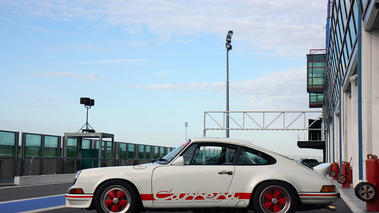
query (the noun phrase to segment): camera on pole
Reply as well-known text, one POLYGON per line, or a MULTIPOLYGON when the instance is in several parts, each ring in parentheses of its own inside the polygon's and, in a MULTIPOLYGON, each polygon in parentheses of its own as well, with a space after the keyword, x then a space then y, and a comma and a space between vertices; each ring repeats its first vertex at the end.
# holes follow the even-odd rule
POLYGON ((80 100, 80 104, 83 104, 86 109, 87 109, 86 118, 86 122, 81 128, 78 132, 82 131, 82 133, 95 133, 95 131, 89 123, 88 120, 88 110, 93 106, 94 106, 95 101, 93 100, 95 99, 91 99, 87 97, 81 97, 80 100), (82 128, 86 127, 85 128, 85 129, 82 128))

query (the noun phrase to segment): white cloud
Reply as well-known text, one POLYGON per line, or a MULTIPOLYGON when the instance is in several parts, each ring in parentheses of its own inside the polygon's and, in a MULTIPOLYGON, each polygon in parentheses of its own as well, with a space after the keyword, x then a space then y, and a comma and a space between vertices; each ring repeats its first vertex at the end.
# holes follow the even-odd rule
POLYGON ((48 28, 40 26, 30 25, 25 25, 25 28, 29 29, 30 31, 39 32, 50 32, 52 31, 48 28))
MULTIPOLYGON (((285 110, 303 110, 307 108, 308 100, 308 95, 306 91, 306 84, 305 80, 306 75, 305 68, 296 69, 271 73, 264 75, 263 77, 254 79, 237 82, 230 82, 230 97, 240 100, 238 97, 243 97, 241 102, 234 105, 242 110, 252 109, 259 110, 272 110, 276 109, 285 110)), ((134 85, 131 87, 135 88, 147 90, 169 92, 182 92, 201 91, 203 95, 208 95, 208 93, 217 93, 223 95, 225 92, 225 82, 190 82, 188 83, 156 84, 146 85, 134 85)))
POLYGON ((244 96, 243 101, 238 105, 242 106, 241 110, 251 109, 254 110, 308 110, 308 95, 306 91, 306 83, 305 79, 306 75, 305 68, 300 68, 291 70, 272 73, 266 75, 260 78, 245 81, 232 85, 231 90, 231 95, 235 95, 244 96))
MULTIPOLYGON (((306 74, 303 68, 297 70, 293 70, 269 73, 260 78, 248 80, 237 82, 230 82, 230 90, 232 94, 237 95, 243 95, 250 94, 258 92, 263 95, 278 94, 291 92, 292 93, 298 93, 299 87, 303 87, 304 91, 306 90, 305 83, 304 79, 306 74)), ((179 92, 196 90, 212 92, 224 92, 225 82, 191 82, 189 83, 182 83, 162 84, 140 85, 134 85, 131 87, 150 90, 159 90, 173 92, 179 92)))
POLYGON ((53 44, 49 46, 48 46, 44 48, 50 52, 57 54, 63 54, 69 52, 82 52, 86 51, 97 52, 101 52, 102 50, 102 49, 98 44, 92 43, 85 43, 74 45, 69 45, 63 42, 58 44, 53 44))
POLYGON ((206 92, 217 92, 224 87, 225 87, 225 83, 219 82, 207 83, 209 82, 192 82, 190 83, 182 83, 162 84, 141 85, 133 85, 130 87, 135 88, 149 90, 157 91, 157 90, 161 91, 170 92, 186 92, 191 91, 198 90, 206 92))
POLYGON ((171 78, 175 75, 186 73, 185 71, 181 71, 169 70, 160 70, 162 71, 158 71, 151 73, 155 76, 154 77, 167 79, 171 78))
POLYGON ((81 61, 77 63, 88 64, 102 64, 125 63, 139 63, 149 61, 145 59, 112 59, 110 60, 105 60, 85 61, 81 61))
POLYGON ((141 1, 133 0, 127 1, 119 0, 113 1, 93 0, 67 1, 63 0, 51 1, 30 0, 28 1, 9 1, 5 3, 13 12, 46 17, 58 20, 75 20, 80 19, 92 21, 97 21, 99 25, 120 25, 128 32, 134 34, 143 33, 146 29, 167 41, 174 37, 203 34, 213 34, 224 37, 227 31, 231 29, 235 31, 234 40, 242 44, 251 51, 257 51, 256 47, 265 50, 270 50, 282 55, 303 55, 309 48, 324 48, 324 37, 323 26, 325 22, 327 1, 281 0, 244 0, 239 1, 211 0, 206 1, 200 0, 184 1, 162 0, 147 0, 141 1))
POLYGON ((306 91, 305 78, 306 76, 305 69, 300 68, 302 69, 285 71, 270 73, 263 76, 263 77, 250 80, 246 80, 238 83, 233 84, 231 83, 232 86, 231 91, 238 95, 243 94, 247 94, 258 93, 265 96, 268 95, 273 95, 277 94, 282 95, 290 93, 299 93, 298 88, 303 87, 304 91, 306 91))
POLYGON ((82 80, 91 81, 98 79, 99 77, 97 74, 93 73, 88 73, 82 74, 78 73, 66 72, 40 72, 36 74, 37 77, 50 78, 73 78, 78 80, 82 80))

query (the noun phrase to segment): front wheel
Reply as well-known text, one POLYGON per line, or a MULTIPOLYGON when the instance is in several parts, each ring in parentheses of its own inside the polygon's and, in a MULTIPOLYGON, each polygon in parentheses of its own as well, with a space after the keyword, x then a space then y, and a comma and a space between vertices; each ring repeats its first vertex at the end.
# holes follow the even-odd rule
POLYGON ((253 206, 254 212, 258 213, 273 213, 271 212, 285 213, 294 212, 296 208, 297 204, 296 192, 294 190, 291 186, 285 183, 274 181, 268 182, 259 185, 253 196, 253 206))
POLYGON ((134 187, 127 183, 122 181, 117 180, 113 180, 101 185, 95 194, 94 199, 94 204, 95 208, 98 213, 128 213, 135 212, 138 204, 137 197, 134 187))

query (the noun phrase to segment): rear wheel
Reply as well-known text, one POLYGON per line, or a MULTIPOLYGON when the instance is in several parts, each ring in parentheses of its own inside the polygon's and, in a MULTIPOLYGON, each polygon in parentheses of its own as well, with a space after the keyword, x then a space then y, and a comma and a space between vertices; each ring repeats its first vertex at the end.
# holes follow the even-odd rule
POLYGON ((297 199, 295 190, 288 184, 276 181, 268 182, 259 185, 253 196, 253 206, 254 212, 258 213, 268 213, 277 212, 281 213, 294 212, 296 208, 297 204, 297 199))
POLYGON ((137 207, 138 203, 137 193, 135 192, 134 187, 127 183, 122 181, 117 180, 113 180, 101 185, 95 194, 94 199, 94 205, 97 212, 102 213, 126 213, 135 212, 137 207))

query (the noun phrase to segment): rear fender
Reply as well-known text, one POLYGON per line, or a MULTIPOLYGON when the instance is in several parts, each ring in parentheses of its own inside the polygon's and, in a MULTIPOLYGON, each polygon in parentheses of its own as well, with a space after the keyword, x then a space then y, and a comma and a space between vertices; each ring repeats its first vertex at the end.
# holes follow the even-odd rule
POLYGON ((331 164, 329 163, 323 163, 318 165, 314 167, 313 166, 313 170, 323 176, 326 176, 328 170, 331 164))

